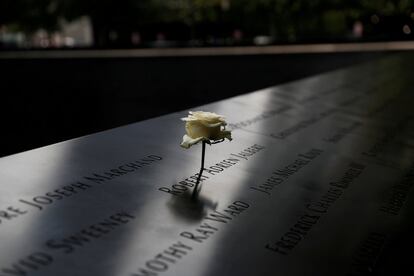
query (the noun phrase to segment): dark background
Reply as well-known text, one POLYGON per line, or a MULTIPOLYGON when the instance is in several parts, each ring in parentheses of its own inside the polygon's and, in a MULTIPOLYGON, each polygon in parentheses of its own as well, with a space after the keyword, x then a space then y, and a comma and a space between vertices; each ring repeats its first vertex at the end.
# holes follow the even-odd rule
POLYGON ((323 42, 378 41, 412 40, 414 36, 414 0, 86 0, 0 0, 0 49, 21 49, 74 47, 111 48, 213 46, 251 45, 258 43, 254 38, 265 37, 264 44, 318 43, 323 42), (92 33, 92 41, 85 44, 76 41, 74 34, 65 32, 65 26, 78 20, 83 17, 89 22, 83 28, 88 25, 92 33), (61 41, 67 36, 75 38, 74 44, 68 44, 61 41))
POLYGON ((178 57, 128 58, 106 58, 42 59, 0 59, 1 93, 1 119, 2 133, 0 155, 7 155, 107 129, 207 103, 330 70, 383 56, 382 52, 307 54, 281 55, 261 55, 178 57))
POLYGON ((306 48, 303 53, 311 52, 314 43, 343 43, 348 45, 363 42, 376 42, 381 44, 398 41, 402 47, 414 47, 414 5, 414 0, 311 0, 86 0, 0 0, 0 44, 1 120, 2 134, 0 152, 2 156, 188 108, 345 66, 383 56, 383 52, 364 52, 273 55, 260 55, 261 47, 300 44, 306 48), (138 51, 156 50, 161 52, 167 48, 179 48, 184 49, 200 47, 211 51, 211 55, 179 57, 120 57, 113 53, 105 58, 91 58, 94 53, 116 49, 138 51), (255 46, 257 55, 218 55, 213 52, 218 47, 232 51, 246 46, 255 46), (58 54, 74 51, 83 50, 92 56, 65 58, 58 54), (38 58, 30 58, 33 49, 41 52, 38 58), (56 58, 44 58, 49 52, 56 58), (12 58, 16 52, 21 58, 12 58))

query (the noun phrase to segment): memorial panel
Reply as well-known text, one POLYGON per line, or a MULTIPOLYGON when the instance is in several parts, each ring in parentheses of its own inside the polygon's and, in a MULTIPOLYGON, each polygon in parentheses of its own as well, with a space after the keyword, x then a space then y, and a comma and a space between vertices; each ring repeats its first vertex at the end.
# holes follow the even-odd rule
POLYGON ((187 116, 187 110, 6 157, 0 159, 0 275, 123 275, 127 276, 190 275, 359 275, 400 273, 405 269, 404 258, 414 241, 409 234, 412 229, 414 169, 414 124, 412 116, 414 56, 410 54, 394 54, 380 60, 312 77, 195 108, 225 115, 234 141, 207 146, 205 164, 198 193, 193 192, 200 168, 201 144, 184 150, 179 145, 185 132, 181 118, 187 116))

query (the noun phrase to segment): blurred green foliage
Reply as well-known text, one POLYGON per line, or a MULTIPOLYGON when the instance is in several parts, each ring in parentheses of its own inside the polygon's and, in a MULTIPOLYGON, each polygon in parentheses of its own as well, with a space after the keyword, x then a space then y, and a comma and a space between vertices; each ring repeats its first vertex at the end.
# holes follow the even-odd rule
POLYGON ((85 15, 90 17, 94 31, 95 41, 100 45, 105 45, 107 35, 110 30, 115 30, 119 33, 129 34, 134 31, 141 31, 145 36, 145 30, 165 29, 168 24, 172 24, 177 28, 185 29, 188 34, 182 35, 177 39, 196 39, 211 36, 223 37, 230 36, 235 29, 241 30, 245 37, 252 37, 256 35, 264 35, 269 36, 279 41, 287 41, 329 39, 343 38, 350 35, 354 22, 359 21, 366 23, 365 32, 376 38, 388 38, 393 30, 392 24, 412 24, 414 20, 414 0, 232 0, 74 0, 0 0, 0 24, 6 24, 29 33, 39 28, 50 30, 59 29, 59 20, 64 19, 69 21, 85 15), (371 25, 379 24, 380 28, 371 25))

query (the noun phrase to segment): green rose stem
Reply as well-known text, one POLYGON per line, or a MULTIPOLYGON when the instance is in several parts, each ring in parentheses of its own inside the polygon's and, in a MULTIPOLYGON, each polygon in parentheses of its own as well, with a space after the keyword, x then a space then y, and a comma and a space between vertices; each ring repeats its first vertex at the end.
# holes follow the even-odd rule
POLYGON ((204 170, 205 152, 206 145, 206 141, 203 140, 202 143, 202 149, 201 166, 200 171, 197 178, 195 187, 193 191, 193 196, 192 194, 193 199, 195 199, 197 195, 198 188, 201 178, 202 174, 204 170))

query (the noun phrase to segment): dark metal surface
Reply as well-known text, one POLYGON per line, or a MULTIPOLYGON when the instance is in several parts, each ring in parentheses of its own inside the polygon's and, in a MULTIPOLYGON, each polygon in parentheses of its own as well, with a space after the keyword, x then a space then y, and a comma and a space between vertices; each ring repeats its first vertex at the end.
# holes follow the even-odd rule
POLYGON ((191 198, 192 182, 199 169, 201 146, 197 145, 188 150, 178 147, 185 129, 180 119, 186 115, 185 111, 75 139, 0 159, 0 275, 287 275, 365 275, 372 272, 382 275, 387 274, 392 266, 395 244, 410 226, 412 207, 409 190, 414 182, 414 126, 412 118, 413 55, 406 54, 393 56, 370 63, 247 94, 193 109, 216 112, 226 116, 235 140, 207 147, 205 177, 196 201, 191 198))
MULTIPOLYGON (((0 59, 1 95, 0 124, 3 128, 0 149, 0 157, 5 156, 113 128, 160 116, 283 83, 386 56, 391 52, 368 52, 279 55, 198 56, 192 56, 124 58, 113 56, 109 58, 75 58, 73 51, 69 51, 70 58, 50 58, 0 59)), ((46 55, 55 55, 49 51, 46 55)), ((135 51, 125 51, 130 54, 135 51)))

